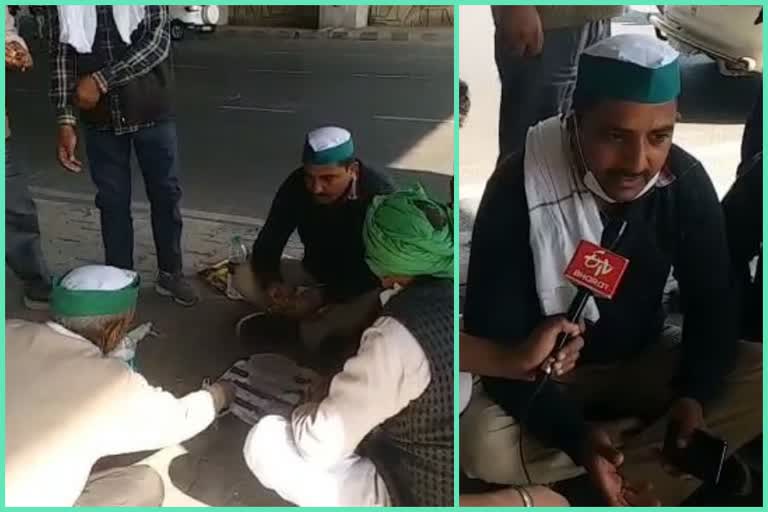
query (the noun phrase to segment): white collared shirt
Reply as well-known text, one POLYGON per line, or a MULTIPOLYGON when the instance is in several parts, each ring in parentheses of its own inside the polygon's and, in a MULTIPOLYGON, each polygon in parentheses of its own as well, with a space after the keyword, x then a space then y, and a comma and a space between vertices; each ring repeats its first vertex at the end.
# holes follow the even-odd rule
POLYGON ((5 497, 7 506, 72 506, 82 491, 94 463, 104 456, 159 449, 185 441, 205 429, 214 420, 215 412, 211 393, 199 390, 180 398, 149 384, 144 377, 134 372, 118 359, 104 356, 93 343, 55 323, 44 324, 19 320, 7 320, 6 325, 6 458, 5 497))
MULTIPOLYGON (((330 466, 351 455, 365 436, 377 426, 401 411, 425 391, 431 380, 429 362, 420 344, 400 322, 391 317, 381 317, 363 333, 358 353, 346 362, 342 371, 333 378, 327 397, 319 403, 308 403, 296 408, 292 416, 292 428, 296 447, 304 459, 325 466, 330 466)), ((398 290, 386 290, 381 295, 382 305, 386 303, 398 290)))

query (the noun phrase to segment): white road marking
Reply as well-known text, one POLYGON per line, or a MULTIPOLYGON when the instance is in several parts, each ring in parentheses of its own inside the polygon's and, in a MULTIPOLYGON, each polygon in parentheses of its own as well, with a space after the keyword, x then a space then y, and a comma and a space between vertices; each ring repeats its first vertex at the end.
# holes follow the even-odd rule
MULTIPOLYGON (((454 56, 450 55, 393 55, 387 58, 393 60, 400 61, 423 60, 452 60, 454 56)), ((349 53, 345 54, 340 54, 339 57, 350 58, 377 58, 382 56, 382 54, 362 54, 349 53)))
POLYGON ((398 116, 378 115, 374 115, 373 118, 378 120, 391 121, 421 122, 425 123, 442 124, 452 124, 454 119, 442 119, 426 118, 416 117, 398 116))
POLYGON ((187 64, 175 64, 174 67, 176 69, 189 69, 202 70, 206 70, 211 69, 210 67, 201 65, 187 64))
POLYGON ((423 80, 429 78, 424 75, 393 74, 366 73, 353 73, 352 76, 356 78, 366 78, 389 79, 410 79, 423 80))
POLYGON ((294 75, 299 75, 303 76, 310 75, 313 73, 311 71, 301 70, 283 70, 265 69, 251 68, 246 71, 253 73, 279 74, 294 75))
POLYGON ((265 107, 253 107, 241 106, 221 105, 217 107, 222 110, 239 111, 267 112, 270 113, 279 113, 294 114, 296 110, 290 109, 273 108, 265 107))

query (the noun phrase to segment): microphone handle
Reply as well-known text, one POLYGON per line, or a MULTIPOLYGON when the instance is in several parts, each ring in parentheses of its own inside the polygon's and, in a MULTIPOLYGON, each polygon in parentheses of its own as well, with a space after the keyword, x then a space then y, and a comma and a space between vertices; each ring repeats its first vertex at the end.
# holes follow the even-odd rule
MULTIPOLYGON (((627 220, 617 218, 615 219, 610 219, 606 226, 606 230, 610 241, 607 245, 609 251, 615 251, 618 247, 624 237, 627 226, 627 220)), ((576 295, 570 305, 565 318, 572 323, 576 323, 579 319, 588 300, 592 294, 589 290, 578 286, 576 295)), ((542 370, 538 370, 535 382, 535 387, 529 399, 529 403, 523 417, 527 418, 530 409, 535 399, 552 374, 542 370)), ((566 333, 561 332, 558 336, 556 340, 555 346, 549 357, 551 357, 562 349, 566 343, 569 337, 566 333)), ((523 423, 528 420, 522 420, 523 423)))
MULTIPOLYGON (((570 305, 566 315, 567 320, 572 323, 576 323, 579 319, 587 302, 591 295, 590 291, 584 288, 579 287, 576 295, 570 305)), ((556 343, 551 355, 553 355, 563 348, 569 337, 568 333, 562 332, 557 337, 556 343)))
MULTIPOLYGON (((591 292, 585 288, 579 287, 576 295, 570 305, 565 317, 569 322, 576 323, 580 317, 587 302, 591 295, 591 292)), ((557 337, 555 346, 550 355, 551 357, 558 353, 564 347, 570 336, 565 332, 561 332, 557 337)), ((537 395, 544 383, 549 380, 551 373, 547 373, 542 370, 540 370, 536 379, 537 388, 533 396, 537 395)))

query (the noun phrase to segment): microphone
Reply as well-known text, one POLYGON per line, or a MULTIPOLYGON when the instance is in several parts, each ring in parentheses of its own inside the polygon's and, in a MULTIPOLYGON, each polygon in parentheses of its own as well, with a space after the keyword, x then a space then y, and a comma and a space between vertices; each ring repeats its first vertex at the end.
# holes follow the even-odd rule
MULTIPOLYGON (((604 230, 605 248, 586 241, 581 241, 565 272, 565 277, 577 286, 577 293, 566 312, 566 319, 574 324, 578 321, 589 298, 593 296, 609 299, 613 298, 629 263, 629 260, 615 253, 624 236, 628 224, 624 219, 609 218, 604 230)), ((552 375, 540 369, 536 378, 535 386, 521 415, 521 424, 525 424, 534 402, 536 398, 552 375)), ((523 437, 524 430, 521 430, 518 442, 520 460, 528 483, 532 484, 525 460, 523 437)), ((554 348, 549 357, 551 357, 562 349, 569 338, 568 334, 562 332, 558 335, 554 348)))
MULTIPOLYGON (((604 231, 607 249, 586 241, 581 241, 565 272, 565 277, 577 286, 577 293, 570 305, 565 316, 570 323, 577 323, 589 298, 595 296, 611 300, 615 294, 629 264, 629 260, 615 253, 624 236, 627 226, 627 220, 612 218, 607 222, 604 231)), ((561 332, 558 336, 553 350, 550 357, 556 354, 563 348, 570 336, 566 333, 561 332)), ((538 383, 542 384, 549 379, 550 373, 541 370, 537 379, 538 383)))

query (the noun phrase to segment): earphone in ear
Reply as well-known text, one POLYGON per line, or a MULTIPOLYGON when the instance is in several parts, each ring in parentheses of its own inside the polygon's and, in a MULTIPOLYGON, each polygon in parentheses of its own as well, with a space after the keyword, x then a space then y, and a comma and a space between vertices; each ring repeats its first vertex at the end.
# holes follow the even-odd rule
POLYGON ((352 177, 352 182, 350 186, 350 190, 348 195, 348 199, 350 200, 354 200, 358 199, 357 188, 357 174, 355 173, 352 177))

